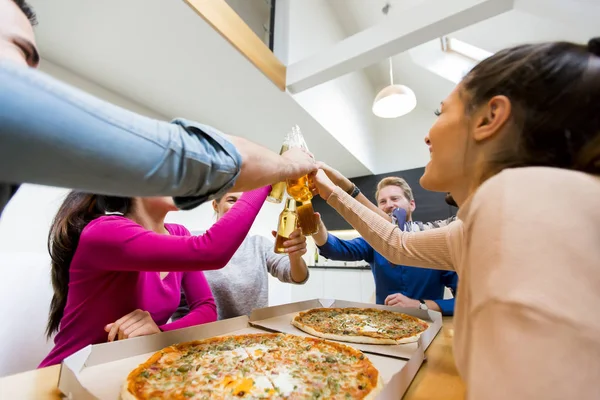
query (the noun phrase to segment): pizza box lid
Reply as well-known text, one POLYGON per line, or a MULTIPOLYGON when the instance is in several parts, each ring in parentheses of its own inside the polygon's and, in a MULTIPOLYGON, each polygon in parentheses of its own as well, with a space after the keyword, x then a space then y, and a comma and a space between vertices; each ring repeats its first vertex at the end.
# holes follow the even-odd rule
POLYGON ((313 336, 299 329, 291 324, 292 319, 298 312, 316 308, 325 308, 334 307, 344 308, 348 307, 371 308, 400 312, 419 318, 429 323, 429 328, 421 334, 418 342, 395 345, 364 344, 341 342, 352 346, 364 352, 409 360, 421 346, 425 351, 442 327, 442 317, 440 312, 422 310, 411 308, 394 307, 372 304, 330 299, 315 299, 311 300, 254 310, 250 316, 250 325, 278 332, 289 333, 301 336, 313 336))
MULTIPOLYGON (((248 317, 240 317, 153 335, 140 337, 119 341, 88 346, 68 357, 62 363, 59 377, 58 388, 68 399, 118 399, 123 384, 129 373, 156 352, 172 344, 208 338, 221 335, 255 333, 262 333, 266 331, 250 325, 248 317)), ((409 361, 369 354, 367 356, 379 371, 384 382, 384 388, 376 399, 385 400, 398 399, 407 389, 423 361, 423 351, 420 347, 409 361)))

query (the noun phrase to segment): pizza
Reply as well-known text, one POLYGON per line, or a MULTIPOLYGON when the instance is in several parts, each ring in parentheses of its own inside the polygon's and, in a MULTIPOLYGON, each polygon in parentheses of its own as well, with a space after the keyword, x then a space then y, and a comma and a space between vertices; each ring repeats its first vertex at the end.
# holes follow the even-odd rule
POLYGON ((121 396, 122 400, 157 399, 301 399, 373 399, 383 386, 379 372, 364 354, 350 346, 314 338, 278 333, 266 333, 218 337, 173 345, 159 351, 130 373, 122 389, 121 396))
POLYGON ((372 308, 316 308, 296 314, 292 320, 292 324, 303 331, 317 337, 341 341, 368 344, 403 344, 417 341, 421 334, 429 327, 428 323, 418 318, 402 313, 372 308))

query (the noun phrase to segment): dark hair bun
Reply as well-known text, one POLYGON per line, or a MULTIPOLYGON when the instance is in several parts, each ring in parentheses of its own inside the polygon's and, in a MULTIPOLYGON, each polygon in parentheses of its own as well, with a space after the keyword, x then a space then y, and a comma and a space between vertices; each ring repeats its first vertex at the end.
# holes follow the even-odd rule
POLYGON ((596 37, 591 39, 590 39, 588 43, 588 51, 598 56, 600 56, 600 37, 596 37))

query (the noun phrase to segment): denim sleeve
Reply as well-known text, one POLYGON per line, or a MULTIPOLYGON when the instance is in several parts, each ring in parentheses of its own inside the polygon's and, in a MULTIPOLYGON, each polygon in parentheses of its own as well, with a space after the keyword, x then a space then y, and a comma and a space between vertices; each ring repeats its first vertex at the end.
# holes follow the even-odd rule
POLYGON ((64 84, 41 72, 6 62, 0 62, 0 183, 31 183, 71 188, 105 194, 128 196, 173 196, 181 208, 191 208, 224 193, 233 186, 241 168, 241 157, 233 145, 215 129, 205 125, 181 119, 174 120, 170 123, 147 118, 98 99, 84 92, 64 84))
POLYGON ((328 235, 327 242, 322 246, 318 246, 320 254, 329 259, 343 261, 358 261, 363 260, 369 263, 373 262, 374 255, 373 252, 373 248, 362 238, 357 238, 350 240, 342 240, 329 233, 328 235))

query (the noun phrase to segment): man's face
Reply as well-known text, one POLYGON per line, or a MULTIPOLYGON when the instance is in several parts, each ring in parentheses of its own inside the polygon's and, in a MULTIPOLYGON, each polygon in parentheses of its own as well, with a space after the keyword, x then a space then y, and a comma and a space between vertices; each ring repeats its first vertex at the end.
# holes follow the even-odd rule
POLYGON ((26 16, 18 6, 11 0, 0 0, 0 60, 9 60, 31 67, 37 67, 39 63, 39 55, 36 47, 34 33, 31 24, 26 16))
POLYGON ((402 189, 399 187, 394 185, 391 185, 381 188, 378 195, 378 207, 387 214, 391 214, 394 209, 399 208, 405 209, 409 217, 416 207, 414 201, 407 200, 402 189))

